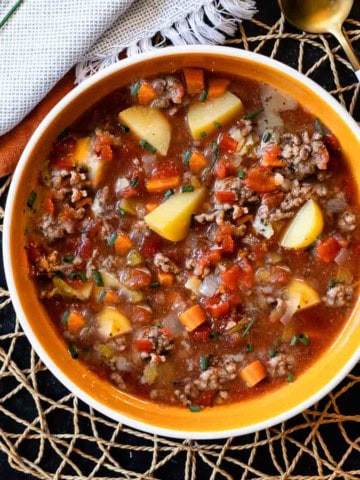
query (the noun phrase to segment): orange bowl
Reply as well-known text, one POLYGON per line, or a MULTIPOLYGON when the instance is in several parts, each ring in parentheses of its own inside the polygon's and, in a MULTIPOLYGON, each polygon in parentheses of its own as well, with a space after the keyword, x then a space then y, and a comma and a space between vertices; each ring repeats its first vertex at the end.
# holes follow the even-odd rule
POLYGON ((158 50, 123 61, 97 74, 73 90, 52 110, 33 135, 22 156, 14 175, 8 196, 5 216, 3 249, 6 277, 14 306, 24 331, 40 357, 57 378, 78 397, 102 413, 116 420, 145 431, 180 438, 218 438, 249 433, 276 424, 297 414, 320 399, 339 383, 360 358, 360 305, 358 301, 338 336, 329 347, 327 351, 294 382, 265 394, 239 402, 205 409, 195 414, 184 408, 159 404, 135 397, 119 390, 87 369, 86 365, 70 358, 64 341, 58 333, 38 300, 34 286, 28 275, 28 266, 24 248, 25 204, 37 177, 39 160, 46 155, 54 138, 83 112, 112 91, 137 79, 144 70, 150 75, 169 72, 185 67, 194 66, 243 76, 270 84, 293 97, 311 113, 330 126, 333 132, 340 141, 342 149, 358 187, 360 187, 360 129, 352 118, 332 97, 316 84, 294 70, 266 57, 227 47, 194 46, 190 47, 174 47, 158 50))

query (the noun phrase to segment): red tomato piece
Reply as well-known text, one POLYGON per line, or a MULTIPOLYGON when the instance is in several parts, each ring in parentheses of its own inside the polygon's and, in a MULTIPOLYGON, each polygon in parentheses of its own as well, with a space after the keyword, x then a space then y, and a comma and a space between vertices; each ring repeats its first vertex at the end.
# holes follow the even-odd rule
POLYGON ((209 249, 207 250, 198 258, 197 263, 198 269, 200 274, 203 272, 204 268, 208 266, 221 260, 221 249, 219 248, 217 249, 209 249))
POLYGON ((263 166, 270 167, 283 167, 286 163, 279 158, 282 152, 282 151, 279 145, 274 143, 268 143, 263 150, 262 158, 261 162, 263 166))
POLYGON ((178 166, 173 162, 167 161, 162 161, 164 162, 157 161, 154 165, 151 176, 162 177, 171 177, 179 175, 180 173, 178 166))
POLYGON ((215 164, 213 168, 213 172, 216 177, 220 179, 223 179, 235 173, 235 168, 233 164, 228 160, 223 158, 218 160, 215 164))
POLYGON ((341 246, 337 240, 333 237, 330 237, 320 243, 316 248, 316 252, 319 258, 323 261, 327 263, 332 262, 335 258, 340 250, 341 246))
POLYGON ((145 236, 142 241, 142 243, 140 247, 140 252, 144 257, 152 259, 155 255, 156 253, 160 252, 162 243, 161 238, 157 235, 153 233, 152 232, 149 236, 145 236))
POLYGON ((218 144, 221 150, 229 152, 234 152, 237 150, 238 146, 238 142, 235 140, 229 135, 224 133, 220 135, 220 138, 218 144))
POLYGON ((219 297, 215 296, 216 297, 212 297, 206 301, 205 306, 205 310, 211 314, 214 318, 219 318, 226 315, 230 312, 230 302, 228 301, 221 301, 219 297))
POLYGON ((202 343, 206 343, 208 342, 210 338, 210 334, 211 330, 210 325, 206 322, 201 325, 191 332, 189 334, 191 338, 194 342, 202 343))
POLYGON ((250 189, 258 193, 264 193, 273 191, 277 189, 277 185, 275 184, 274 175, 267 169, 257 168, 253 168, 248 170, 247 175, 244 181, 245 185, 250 189))
POLYGON ((236 200, 236 196, 234 192, 230 191, 216 191, 215 193, 217 201, 221 203, 234 203, 236 200))
POLYGON ((102 160, 107 161, 111 161, 113 158, 113 152, 110 146, 108 145, 104 145, 101 150, 101 151, 100 155, 102 160))
POLYGON ((222 240, 221 244, 222 250, 225 253, 232 253, 234 250, 235 245, 234 242, 233 237, 232 239, 231 235, 225 235, 222 240))
POLYGON ((79 246, 76 251, 76 256, 78 256, 84 260, 88 260, 92 256, 93 250, 93 244, 89 237, 82 237, 81 242, 79 246))
POLYGON ((150 352, 153 350, 154 346, 153 342, 148 339, 135 339, 133 343, 135 348, 138 352, 150 352))
POLYGON ((221 279, 226 289, 233 291, 236 290, 239 284, 239 279, 242 273, 242 271, 239 265, 235 263, 232 267, 225 271, 220 274, 221 279))
POLYGON ((123 198, 130 198, 135 196, 138 194, 138 190, 135 188, 130 186, 125 188, 120 191, 120 196, 123 198))
POLYGON ((254 274, 253 269, 248 259, 244 257, 240 259, 239 264, 241 268, 242 272, 242 274, 240 278, 240 282, 247 288, 252 288, 254 279, 254 274))

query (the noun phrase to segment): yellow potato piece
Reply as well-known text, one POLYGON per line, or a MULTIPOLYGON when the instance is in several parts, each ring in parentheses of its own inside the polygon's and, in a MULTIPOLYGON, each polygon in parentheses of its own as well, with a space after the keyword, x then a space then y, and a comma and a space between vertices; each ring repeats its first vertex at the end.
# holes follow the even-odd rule
POLYGON ((90 137, 84 137, 78 139, 73 156, 73 160, 76 165, 84 166, 88 168, 89 176, 93 187, 96 188, 102 180, 104 175, 105 167, 105 161, 98 157, 92 152, 91 139, 90 137))
POLYGON ((288 294, 289 298, 297 297, 298 305, 298 309, 303 309, 308 308, 319 303, 320 301, 320 297, 317 291, 312 287, 304 281, 299 279, 293 279, 290 283, 287 289, 288 294))
POLYGON ((324 225, 323 214, 318 204, 313 199, 309 199, 297 213, 287 228, 281 240, 280 245, 283 247, 297 249, 304 248, 312 244, 321 233, 324 225))
POLYGON ((100 333, 105 337, 122 335, 131 331, 132 327, 129 319, 116 309, 111 307, 104 307, 100 312, 97 317, 97 321, 100 333))
POLYGON ((89 299, 93 286, 92 282, 88 281, 80 288, 76 289, 71 286, 65 281, 58 277, 53 277, 53 285, 57 290, 59 294, 65 298, 75 298, 81 300, 85 300, 89 299))
POLYGON ((164 238, 175 242, 182 240, 187 236, 190 226, 191 216, 204 200, 205 196, 205 188, 196 189, 192 192, 178 193, 172 196, 167 200, 145 216, 144 220, 150 228, 164 238))
POLYGON ((158 109, 144 106, 133 106, 119 113, 119 120, 131 129, 131 131, 141 140, 145 140, 159 152, 159 154, 164 156, 167 154, 171 138, 171 127, 169 122, 165 115, 158 109))
POLYGON ((208 135, 216 129, 216 123, 224 124, 240 113, 244 111, 244 108, 241 100, 236 96, 230 92, 227 92, 220 97, 203 102, 198 102, 190 105, 187 118, 189 127, 191 134, 194 139, 201 139, 203 132, 208 135))

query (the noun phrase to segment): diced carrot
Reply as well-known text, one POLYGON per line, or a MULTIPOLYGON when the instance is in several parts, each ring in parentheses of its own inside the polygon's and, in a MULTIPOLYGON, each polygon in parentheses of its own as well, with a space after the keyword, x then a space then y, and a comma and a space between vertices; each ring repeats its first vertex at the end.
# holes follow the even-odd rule
POLYGON ((214 168, 214 173, 217 178, 222 179, 226 178, 226 177, 231 175, 236 172, 235 171, 236 169, 232 162, 226 159, 222 158, 215 163, 214 168))
POLYGON ((316 252, 319 258, 323 261, 327 263, 329 263, 333 261, 337 255, 340 250, 341 247, 338 241, 333 237, 328 237, 328 238, 321 242, 316 248, 316 252))
POLYGON ((149 213, 159 206, 160 202, 156 201, 150 201, 146 203, 145 207, 147 212, 149 212, 149 213))
POLYGON ((204 89, 204 71, 200 69, 185 68, 183 71, 185 79, 187 90, 189 94, 194 94, 201 93, 204 89))
POLYGON ((118 303, 120 299, 117 293, 116 293, 112 291, 107 291, 103 299, 103 304, 107 305, 111 305, 116 304, 118 303))
POLYGON ((234 242, 233 237, 232 239, 231 235, 225 235, 221 243, 222 251, 225 253, 232 253, 234 250, 235 245, 234 242))
POLYGON ((164 286, 169 287, 173 285, 175 277, 173 273, 159 271, 158 274, 158 279, 160 284, 164 286))
POLYGON ((276 190, 277 188, 275 181, 274 175, 269 171, 265 169, 257 168, 253 168, 248 170, 247 175, 244 182, 247 187, 255 192, 260 193, 264 193, 276 190))
POLYGON ((244 367, 239 373, 239 374, 242 379, 248 387, 253 387, 265 378, 266 378, 267 374, 266 370, 261 361, 257 360, 244 367))
POLYGON ((137 94, 139 102, 139 103, 143 105, 147 105, 158 96, 155 90, 150 84, 146 83, 142 83, 142 84, 137 94))
POLYGON ((132 240, 125 234, 120 233, 122 234, 119 234, 114 244, 115 250, 117 254, 123 255, 127 254, 131 248, 132 248, 133 244, 132 240))
POLYGON ((181 181, 179 176, 163 177, 153 176, 146 184, 146 188, 148 192, 153 193, 160 193, 168 190, 169 189, 177 188, 180 184, 181 181))
POLYGON ((238 142, 229 135, 224 133, 220 135, 219 144, 220 149, 223 151, 230 152, 236 152, 238 147, 238 142))
POLYGON ((234 203, 236 200, 236 196, 234 192, 230 191, 216 191, 215 194, 217 201, 221 203, 234 203))
POLYGON ((208 98, 215 98, 221 96, 225 94, 228 88, 230 81, 229 79, 221 78, 214 78, 209 80, 208 93, 208 98))
POLYGON ((208 165, 208 161, 204 155, 197 151, 194 151, 191 156, 189 160, 189 165, 191 172, 196 174, 202 172, 200 171, 208 165))
POLYGON ((135 348, 138 352, 145 352, 149 353, 154 347, 154 345, 152 341, 148 339, 135 339, 133 343, 135 348))
POLYGON ((43 207, 46 213, 53 215, 55 210, 55 205, 52 197, 51 192, 48 192, 43 201, 43 207))
POLYGON ((275 143, 271 143, 267 145, 266 145, 264 149, 263 150, 262 158, 261 162, 263 166, 270 167, 283 167, 286 163, 279 158, 282 152, 282 151, 279 145, 275 143))
POLYGON ((186 330, 190 332, 206 321, 206 315, 205 313, 199 304, 195 304, 183 313, 179 315, 179 321, 185 326, 186 330))
POLYGON ((74 312, 71 312, 68 318, 67 323, 68 328, 71 333, 77 333, 85 326, 86 322, 85 318, 84 318, 80 313, 72 311, 74 312))

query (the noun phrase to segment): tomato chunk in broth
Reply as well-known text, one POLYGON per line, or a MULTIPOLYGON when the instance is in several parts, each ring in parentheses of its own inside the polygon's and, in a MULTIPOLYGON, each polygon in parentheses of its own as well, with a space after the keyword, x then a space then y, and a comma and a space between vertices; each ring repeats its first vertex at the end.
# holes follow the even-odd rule
POLYGON ((140 79, 104 98, 55 139, 29 196, 26 241, 30 275, 36 286, 39 298, 68 345, 70 355, 120 389, 158 402, 182 405, 194 412, 222 403, 238 401, 296 381, 335 339, 354 305, 358 279, 360 243, 358 226, 359 208, 355 186, 342 153, 340 143, 320 120, 312 117, 304 107, 272 87, 248 79, 194 69, 140 79))

